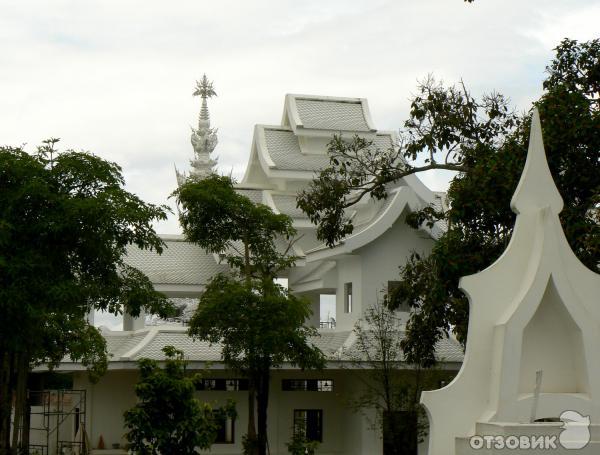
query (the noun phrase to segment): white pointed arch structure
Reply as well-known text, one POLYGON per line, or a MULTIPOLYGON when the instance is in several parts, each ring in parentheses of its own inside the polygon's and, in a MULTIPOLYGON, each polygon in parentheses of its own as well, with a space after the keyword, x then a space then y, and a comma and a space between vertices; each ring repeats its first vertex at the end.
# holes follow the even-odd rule
POLYGON ((455 380, 443 389, 423 393, 422 398, 430 419, 429 455, 461 455, 475 452, 469 447, 468 438, 486 431, 497 434, 507 427, 518 428, 519 434, 550 431, 530 422, 537 371, 543 371, 541 387, 536 416, 540 418, 557 418, 568 409, 590 417, 593 426, 600 423, 600 363, 596 360, 600 347, 600 276, 586 268, 571 250, 558 218, 564 203, 552 179, 544 151, 539 113, 535 110, 533 116, 528 154, 523 174, 510 204, 517 217, 512 238, 504 254, 490 267, 474 275, 463 277, 459 285, 470 299, 469 329, 464 363, 455 380))

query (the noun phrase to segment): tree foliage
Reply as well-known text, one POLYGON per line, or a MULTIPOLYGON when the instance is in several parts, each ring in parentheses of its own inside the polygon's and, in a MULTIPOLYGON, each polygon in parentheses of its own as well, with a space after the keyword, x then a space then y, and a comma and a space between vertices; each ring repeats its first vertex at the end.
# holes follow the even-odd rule
POLYGON ((190 333, 197 337, 215 343, 223 343, 223 360, 235 369, 255 373, 261 372, 265 366, 276 368, 287 362, 304 369, 316 365, 322 366, 322 353, 309 343, 309 337, 318 335, 316 329, 304 325, 311 314, 309 303, 305 300, 295 296, 276 284, 271 285, 269 289, 264 289, 262 283, 254 283, 250 289, 243 282, 224 275, 219 275, 211 280, 200 300, 198 310, 193 316, 190 322, 190 333))
POLYGON ((180 206, 180 221, 187 239, 198 244, 209 252, 217 253, 232 267, 232 273, 217 275, 209 283, 190 322, 190 335, 214 343, 222 343, 222 357, 226 364, 246 375, 249 380, 249 421, 245 444, 246 452, 264 455, 267 450, 267 411, 269 395, 270 370, 286 361, 304 368, 320 368, 325 364, 322 352, 310 343, 309 337, 317 335, 317 330, 304 324, 311 314, 309 303, 290 294, 273 282, 277 275, 295 263, 293 246, 296 232, 289 217, 274 213, 266 205, 256 204, 235 190, 234 183, 230 178, 213 175, 201 180, 189 180, 174 193, 180 206), (257 411, 258 432, 255 425, 255 402, 257 411))
POLYGON ((467 172, 480 156, 497 149, 507 136, 517 127, 519 118, 510 107, 506 98, 498 93, 483 96, 481 100, 474 98, 463 85, 446 87, 430 76, 418 85, 418 93, 411 102, 410 116, 399 136, 399 144, 388 149, 378 149, 372 142, 357 136, 348 141, 337 134, 329 144, 330 166, 321 171, 317 178, 298 196, 298 205, 317 226, 317 237, 331 246, 353 231, 352 221, 346 210, 366 197, 381 199, 387 198, 389 185, 409 175, 434 169, 467 172), (423 164, 413 164, 418 158, 423 164))
MULTIPOLYGON (((460 277, 478 272, 493 263, 505 249, 511 235, 516 215, 510 210, 510 200, 518 182, 526 157, 530 114, 517 115, 505 97, 495 92, 476 100, 461 83, 458 87, 445 87, 430 78, 419 86, 418 94, 411 103, 410 117, 400 135, 401 139, 398 149, 368 154, 360 146, 355 153, 351 145, 336 138, 330 145, 331 164, 299 198, 298 204, 319 226, 318 235, 331 245, 352 230, 351 221, 345 218, 344 210, 365 196, 386 197, 386 186, 397 183, 403 176, 429 169, 450 169, 449 163, 457 172, 448 189, 450 209, 443 213, 430 206, 406 218, 414 228, 440 220, 446 221, 449 229, 438 241, 428 257, 415 252, 401 269, 401 283, 393 295, 392 306, 407 302, 415 309, 408 323, 407 336, 402 345, 408 360, 426 366, 435 363, 434 343, 453 329, 461 342, 466 340, 468 320, 468 300, 457 287, 460 277), (338 187, 335 197, 321 199, 321 194, 338 187), (423 162, 423 166, 410 164, 407 160, 423 162)), ((556 56, 547 68, 548 76, 544 82, 545 93, 536 104, 541 116, 545 147, 549 165, 565 205, 560 217, 569 243, 581 261, 592 270, 598 270, 600 259, 600 108, 600 39, 582 44, 565 38, 556 49, 556 56)))
POLYGON ((292 436, 290 442, 285 444, 287 448, 290 455, 315 455, 317 449, 319 445, 319 441, 313 441, 307 440, 306 436, 302 428, 292 428, 292 436))
POLYGON ((179 219, 185 235, 189 241, 196 243, 210 253, 222 254, 224 259, 229 265, 246 279, 267 277, 271 278, 292 265, 297 258, 293 253, 293 238, 296 232, 292 225, 292 220, 284 214, 276 214, 268 207, 262 204, 254 204, 250 199, 235 191, 234 182, 228 177, 213 174, 200 181, 190 180, 173 193, 181 207, 179 219), (277 239, 288 242, 286 246, 278 249, 282 244, 277 239))
POLYGON ((352 363, 347 373, 354 375, 361 386, 354 394, 349 404, 356 412, 375 411, 373 425, 380 433, 383 439, 385 455, 416 453, 417 443, 423 439, 427 431, 425 414, 419 402, 422 391, 437 388, 442 380, 449 382, 455 373, 453 372, 422 368, 420 364, 407 365, 401 344, 403 336, 402 325, 397 313, 388 307, 387 294, 383 301, 379 300, 365 310, 364 316, 358 320, 354 327, 355 342, 351 347, 344 350, 343 357, 352 363))
MULTIPOLYGON (((200 450, 209 449, 215 440, 217 434, 219 417, 209 404, 200 402, 194 395, 200 374, 186 375, 186 363, 183 357, 183 352, 171 346, 167 346, 162 349, 166 356, 164 368, 160 367, 157 361, 142 358, 139 362, 140 380, 135 387, 138 403, 124 414, 125 424, 128 429, 126 436, 129 443, 129 449, 139 455, 187 455, 198 454, 200 450)), ((235 418, 234 403, 229 404, 216 412, 235 418)))
POLYGON ((105 343, 99 332, 86 321, 86 315, 96 309, 117 313, 128 311, 136 315, 142 307, 165 316, 170 309, 166 299, 154 290, 148 278, 139 271, 126 265, 123 259, 128 244, 162 251, 162 242, 152 229, 152 221, 166 218, 165 207, 147 204, 123 188, 124 182, 119 166, 88 153, 71 151, 60 153, 55 149, 56 140, 48 140, 33 154, 26 153, 22 148, 0 147, 0 313, 0 453, 8 453, 10 446, 15 444, 19 432, 14 432, 13 442, 9 441, 11 400, 16 395, 16 422, 21 418, 26 376, 32 366, 43 363, 53 366, 67 355, 89 367, 94 379, 105 370, 107 361, 105 343))

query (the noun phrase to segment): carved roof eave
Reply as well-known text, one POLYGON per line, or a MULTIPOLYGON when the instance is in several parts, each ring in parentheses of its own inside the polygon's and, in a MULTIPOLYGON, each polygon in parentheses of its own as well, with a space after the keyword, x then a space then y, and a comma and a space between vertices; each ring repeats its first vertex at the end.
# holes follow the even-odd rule
MULTIPOLYGON (((333 247, 322 245, 306 252, 306 261, 309 263, 326 259, 332 259, 344 255, 351 254, 360 248, 372 242, 383 234, 392 227, 405 211, 413 212, 422 208, 424 204, 422 200, 418 197, 416 192, 411 186, 402 186, 394 189, 389 196, 392 200, 388 207, 382 212, 377 214, 370 222, 368 226, 362 229, 357 233, 346 237, 333 247)), ((436 224, 431 228, 424 225, 419 228, 433 239, 439 238, 443 232, 436 224)))

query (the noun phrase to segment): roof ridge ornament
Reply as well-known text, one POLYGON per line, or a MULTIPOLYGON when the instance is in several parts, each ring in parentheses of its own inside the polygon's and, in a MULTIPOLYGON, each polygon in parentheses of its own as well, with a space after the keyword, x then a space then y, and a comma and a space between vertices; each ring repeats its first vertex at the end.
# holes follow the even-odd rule
POLYGON ((515 214, 530 213, 548 207, 554 215, 558 215, 563 209, 563 200, 556 186, 549 168, 544 148, 541 124, 538 109, 534 107, 532 118, 528 151, 525 165, 519 182, 511 201, 511 208, 515 214))
POLYGON ((202 99, 202 104, 200 113, 199 118, 199 123, 198 127, 201 127, 203 121, 207 121, 210 127, 210 118, 208 109, 207 104, 207 99, 217 95, 213 87, 213 82, 208 80, 206 74, 204 74, 201 80, 196 82, 196 88, 192 95, 195 96, 200 96, 202 99))
POLYGON ((176 168, 176 176, 178 185, 182 185, 188 177, 189 178, 200 180, 215 172, 215 167, 217 163, 217 159, 210 156, 218 143, 217 133, 218 129, 210 127, 210 116, 206 100, 217 95, 214 89, 213 82, 208 80, 206 74, 204 74, 200 81, 196 81, 196 88, 192 95, 201 97, 202 102, 198 120, 198 126, 195 130, 192 126, 191 141, 194 151, 194 158, 190 160, 191 170, 188 176, 185 172, 179 172, 176 168))

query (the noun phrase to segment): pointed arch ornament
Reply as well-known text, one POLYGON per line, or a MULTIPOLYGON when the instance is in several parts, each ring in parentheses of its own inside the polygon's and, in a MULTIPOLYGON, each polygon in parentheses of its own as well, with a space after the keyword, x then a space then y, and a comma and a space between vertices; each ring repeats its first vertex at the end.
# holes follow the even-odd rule
MULTIPOLYGON (((427 411, 430 423, 429 455, 462 455, 489 452, 473 451, 468 442, 472 435, 494 434, 559 434, 562 422, 543 424, 531 422, 532 408, 538 418, 557 418, 568 410, 590 417, 592 429, 600 425, 600 276, 584 266, 571 250, 559 220, 563 202, 549 169, 544 149, 539 114, 534 109, 527 159, 520 181, 511 201, 511 207, 517 216, 511 240, 502 256, 486 270, 461 278, 460 287, 470 299, 470 314, 468 336, 463 366, 453 382, 441 389, 422 393, 421 401, 427 411), (536 399, 536 374, 542 370, 542 382, 536 399)), ((600 453, 600 446, 591 441, 589 448, 600 453)))

